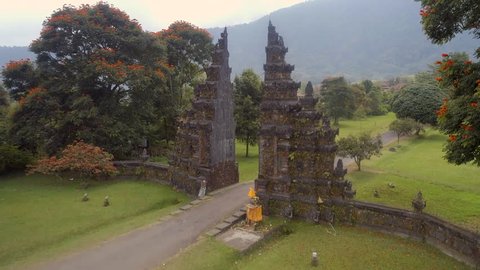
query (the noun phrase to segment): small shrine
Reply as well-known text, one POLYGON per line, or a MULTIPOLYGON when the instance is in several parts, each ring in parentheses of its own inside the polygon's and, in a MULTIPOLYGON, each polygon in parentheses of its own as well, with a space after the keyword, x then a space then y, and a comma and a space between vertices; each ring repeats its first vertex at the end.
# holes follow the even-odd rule
POLYGON ((248 225, 251 225, 262 221, 263 219, 262 211, 262 207, 259 202, 259 198, 257 197, 255 192, 253 188, 250 188, 249 191, 248 196, 251 200, 249 204, 246 205, 246 221, 248 225))

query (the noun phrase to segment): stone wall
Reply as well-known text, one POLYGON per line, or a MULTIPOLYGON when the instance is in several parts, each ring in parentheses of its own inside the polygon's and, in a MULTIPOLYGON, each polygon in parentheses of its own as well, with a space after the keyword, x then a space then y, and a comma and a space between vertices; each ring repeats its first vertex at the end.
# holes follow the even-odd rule
POLYGON ((169 166, 164 164, 154 163, 150 162, 134 161, 115 161, 114 163, 115 167, 119 170, 121 177, 132 177, 146 179, 156 182, 164 184, 170 184, 170 173, 169 166))
POLYGON ((415 212, 369 203, 357 201, 334 200, 333 204, 335 222, 360 226, 391 233, 403 235, 422 240, 436 247, 445 253, 472 266, 480 267, 480 235, 459 227, 441 219, 422 212, 415 212))

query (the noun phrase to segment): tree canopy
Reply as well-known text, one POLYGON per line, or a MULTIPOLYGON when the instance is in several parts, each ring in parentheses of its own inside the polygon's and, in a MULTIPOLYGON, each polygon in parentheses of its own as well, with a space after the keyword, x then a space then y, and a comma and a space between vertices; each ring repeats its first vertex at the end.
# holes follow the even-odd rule
POLYGON ((209 61, 211 38, 205 31, 185 22, 175 23, 161 33, 144 32, 137 21, 130 19, 126 13, 101 1, 94 5, 82 5, 78 7, 66 5, 56 11, 44 21, 40 37, 32 42, 30 48, 37 56, 35 63, 24 60, 10 63, 2 72, 5 84, 14 99, 19 100, 20 107, 13 115, 13 125, 10 131, 10 136, 15 144, 34 152, 53 154, 76 140, 80 140, 103 147, 117 158, 127 158, 136 152, 139 143, 143 138, 161 135, 171 140, 176 132, 174 126, 178 103, 177 96, 181 95, 183 84, 199 73, 203 64, 209 61), (171 132, 159 132, 159 126, 168 128, 171 132), (167 118, 169 125, 162 125, 167 118))
POLYGON ((325 79, 322 83, 320 95, 320 104, 321 108, 325 111, 328 116, 334 119, 334 124, 338 124, 339 117, 348 117, 352 116, 355 110, 355 98, 354 94, 352 90, 344 78, 345 77, 336 77, 334 78, 325 79))
MULTIPOLYGON (((465 55, 443 53, 441 61, 437 62, 439 75, 437 79, 443 87, 448 88, 448 97, 437 112, 440 129, 450 137, 444 149, 446 153, 445 156, 448 161, 457 164, 473 162, 480 166, 480 108, 479 104, 480 100, 480 63, 472 61, 465 55)), ((471 32, 475 38, 480 39, 480 3, 475 0, 452 1, 440 0, 419 0, 422 5, 421 15, 423 27, 428 37, 435 43, 441 44, 450 40, 456 35, 465 31, 471 32)), ((480 46, 475 53, 480 58, 480 46)))
POLYGON ((357 166, 359 171, 361 170, 361 162, 366 159, 370 159, 372 156, 381 154, 382 142, 381 138, 379 135, 372 137, 367 133, 363 133, 357 136, 351 135, 345 138, 341 138, 338 142, 339 149, 337 153, 339 156, 344 157, 352 158, 355 162, 357 166))
POLYGON ((399 91, 393 98, 391 108, 393 112, 395 112, 398 118, 411 118, 421 123, 426 124, 436 125, 437 121, 436 111, 440 108, 442 101, 446 96, 446 92, 436 85, 431 84, 419 83, 414 82, 399 91))

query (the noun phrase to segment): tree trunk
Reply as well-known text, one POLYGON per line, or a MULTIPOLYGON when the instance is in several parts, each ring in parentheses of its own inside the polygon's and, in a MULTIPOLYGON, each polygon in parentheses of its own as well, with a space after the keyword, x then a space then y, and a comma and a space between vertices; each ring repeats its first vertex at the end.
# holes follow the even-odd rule
POLYGON ((361 159, 356 160, 358 159, 354 159, 355 163, 357 164, 358 170, 359 171, 361 171, 361 159))
POLYGON ((248 136, 247 138, 246 149, 246 153, 245 157, 248 158, 249 156, 249 149, 248 136))

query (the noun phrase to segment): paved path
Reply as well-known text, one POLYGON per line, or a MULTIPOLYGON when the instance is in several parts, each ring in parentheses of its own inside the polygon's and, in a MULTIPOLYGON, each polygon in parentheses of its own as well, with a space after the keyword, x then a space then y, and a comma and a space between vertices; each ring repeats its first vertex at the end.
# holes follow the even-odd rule
POLYGON ((179 251, 197 240, 200 235, 216 225, 216 223, 240 208, 248 202, 248 189, 254 183, 241 183, 214 193, 210 199, 204 201, 190 209, 160 223, 141 229, 133 231, 127 234, 101 244, 93 248, 38 266, 36 269, 54 270, 94 270, 98 269, 105 270, 124 270, 151 269, 160 265, 179 251))

